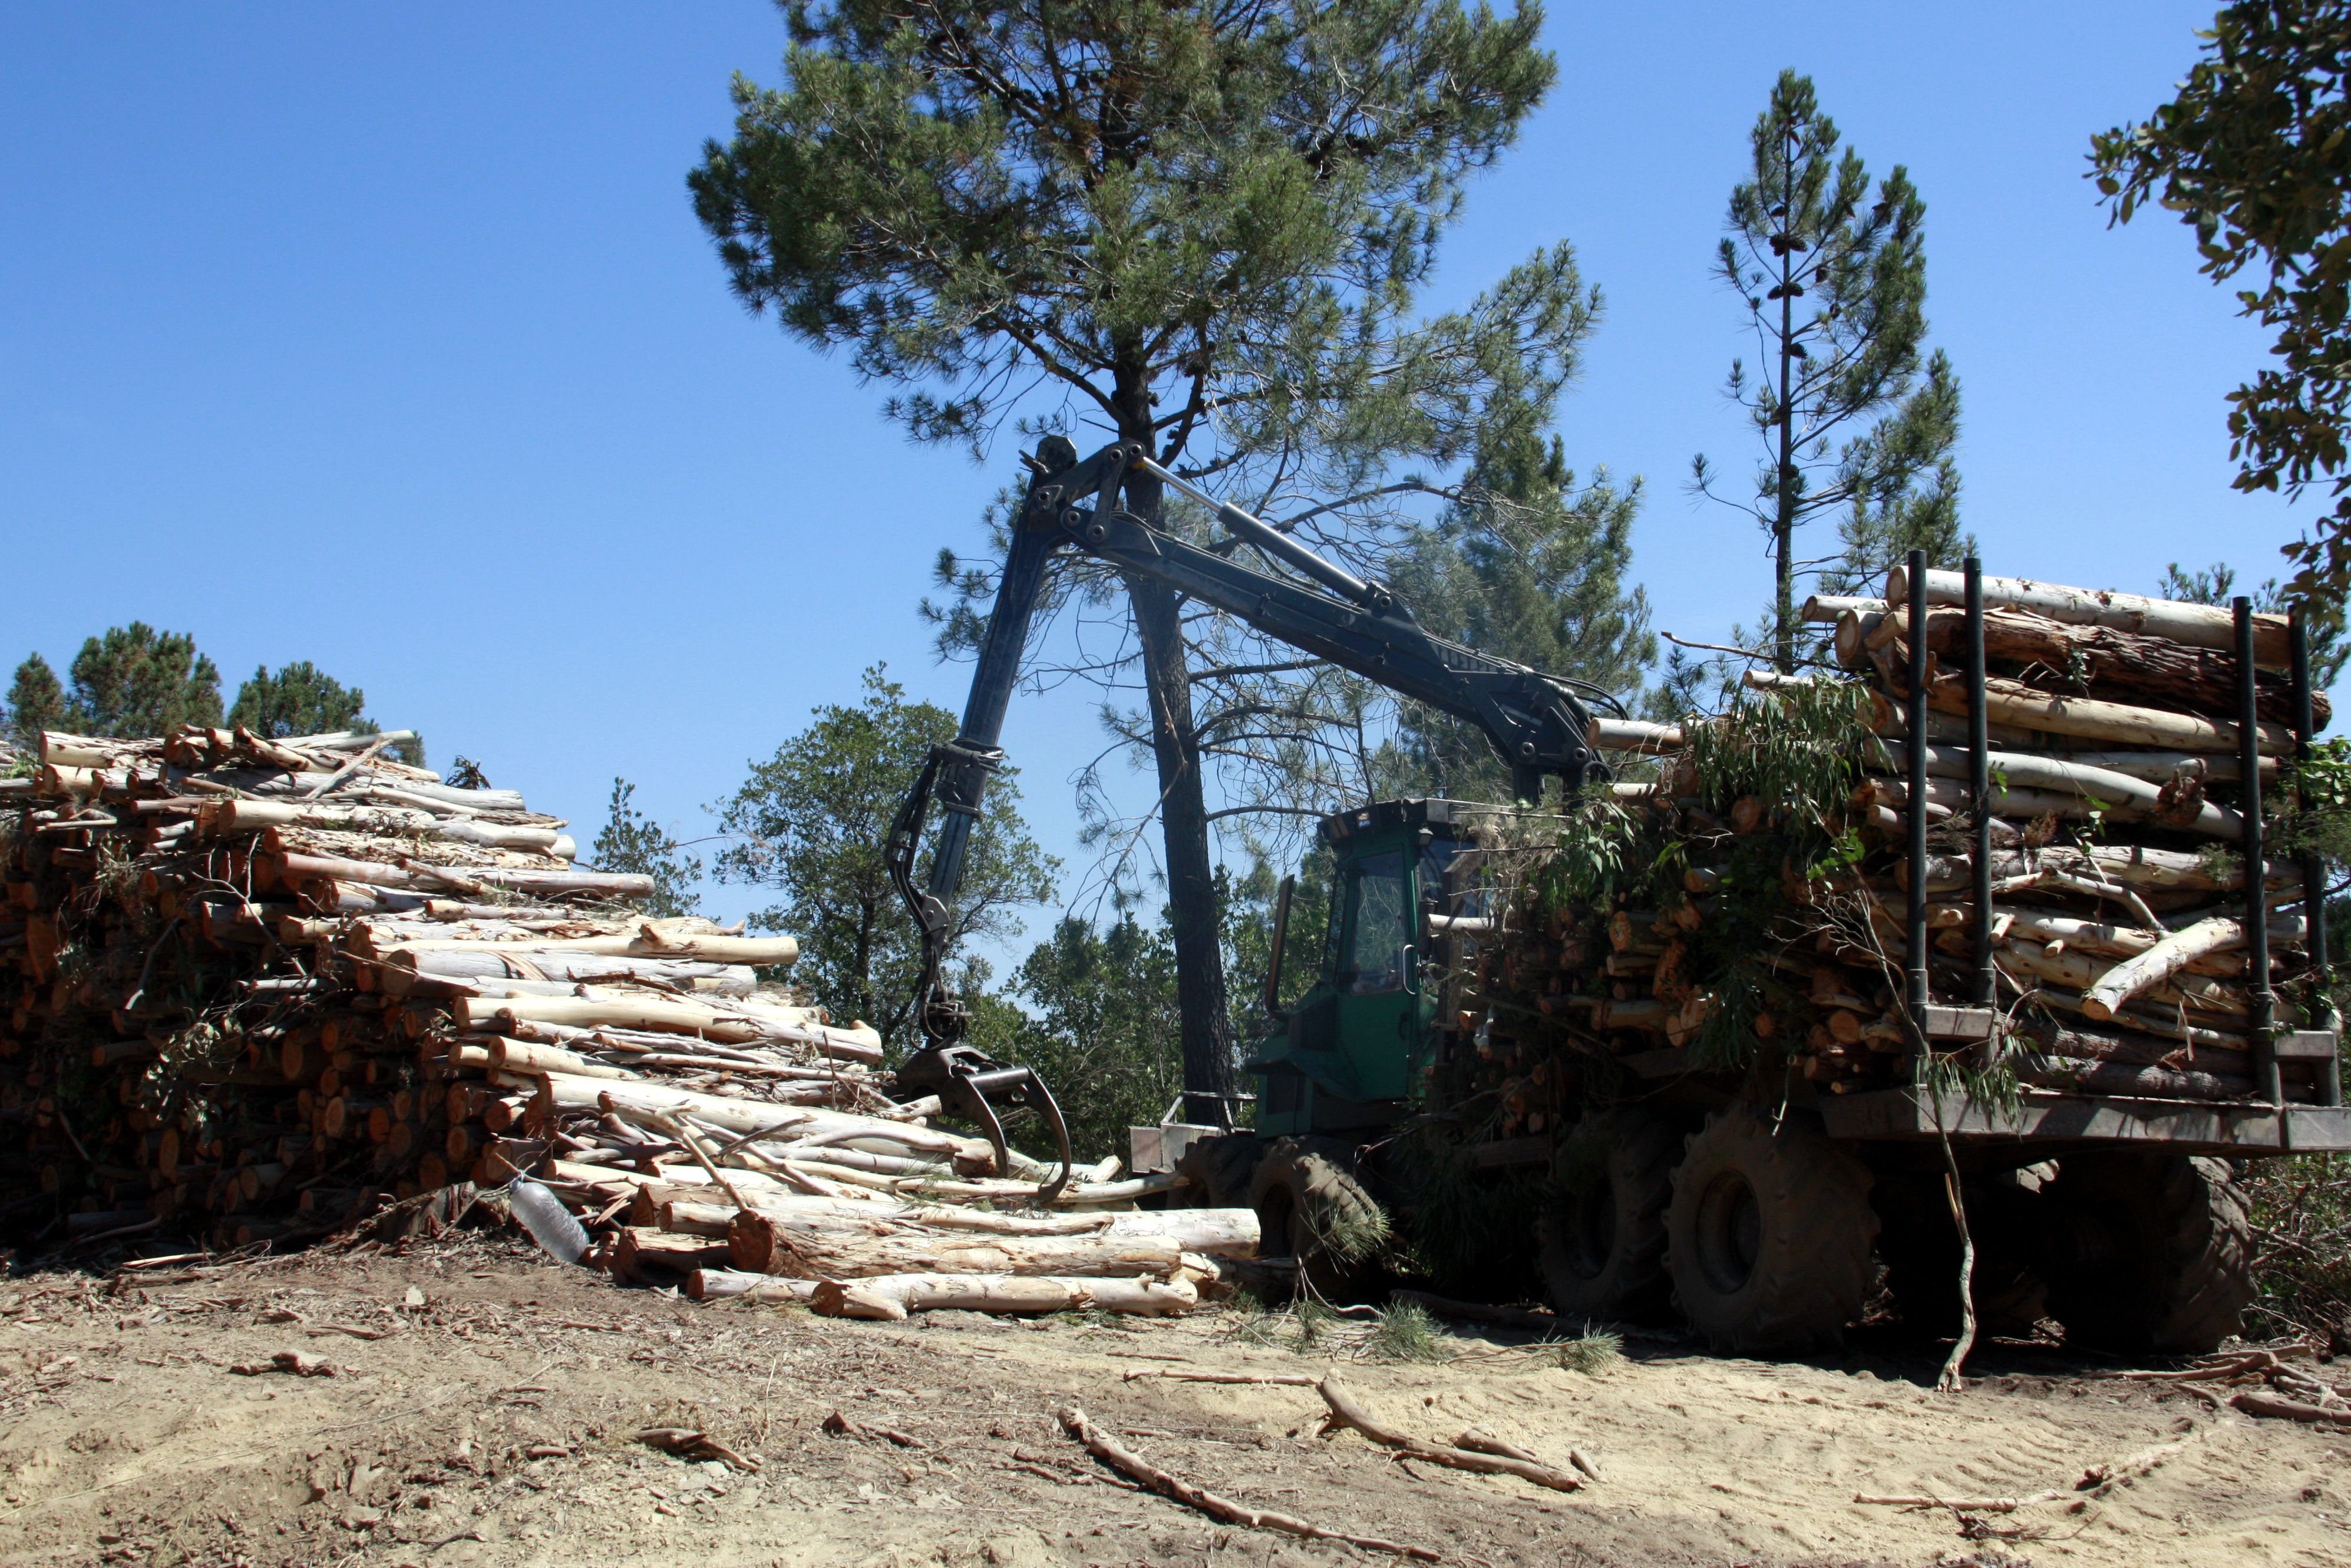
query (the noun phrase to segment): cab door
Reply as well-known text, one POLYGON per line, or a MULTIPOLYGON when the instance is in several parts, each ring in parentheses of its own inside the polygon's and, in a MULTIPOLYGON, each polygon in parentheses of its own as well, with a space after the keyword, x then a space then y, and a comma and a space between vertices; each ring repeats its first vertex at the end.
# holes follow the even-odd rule
POLYGON ((1360 856, 1349 866, 1343 925, 1333 974, 1338 1044, 1351 1069, 1359 1101, 1402 1100, 1410 1092, 1426 1030, 1418 973, 1417 916, 1408 852, 1400 846, 1360 856))

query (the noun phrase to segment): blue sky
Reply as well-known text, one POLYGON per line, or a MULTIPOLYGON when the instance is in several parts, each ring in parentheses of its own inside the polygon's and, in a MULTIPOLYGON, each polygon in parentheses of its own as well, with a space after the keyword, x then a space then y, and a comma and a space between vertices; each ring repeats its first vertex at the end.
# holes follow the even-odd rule
MULTIPOLYGON (((591 833, 616 773, 684 837, 709 831, 703 811, 821 702, 854 700, 860 669, 883 660, 916 693, 960 709, 964 671, 935 665, 915 608, 939 546, 976 547, 980 508, 1012 466, 909 444, 876 415, 881 392, 739 309, 689 211, 682 179, 705 137, 726 134, 730 72, 777 80, 783 28, 761 0, 540 6, 16 4, 0 11, 0 528, 9 567, 0 656, 68 659, 86 634, 135 618, 194 633, 229 677, 304 657, 365 688, 378 718, 425 731, 436 763, 460 752, 591 833)), ((1713 641, 1762 600, 1767 567, 1752 524, 1682 492, 1694 451, 1745 471, 1752 442, 1719 393, 1742 314, 1707 269, 1749 128, 1783 64, 1812 72, 1825 107, 1875 169, 1906 162, 1929 205, 1930 318, 1965 386, 1964 511, 1993 571, 2145 591, 2172 559, 2269 576, 2304 507, 2231 491, 2222 395, 2261 361, 2262 339, 2195 270, 2189 234, 2159 214, 2111 233, 2081 173, 2090 134, 2160 102, 2191 59, 2206 4, 1555 5, 1547 28, 1562 77, 1516 150, 1475 185, 1431 303, 1454 303, 1540 246, 1569 237, 1609 308, 1560 422, 1573 462, 1647 478, 1635 566, 1666 630, 1713 641)), ((1073 692, 1017 706, 1007 732, 1040 838, 1075 857, 1071 770, 1099 746, 1091 706, 1073 692)), ((719 888, 715 906, 739 913, 753 895, 719 888)))

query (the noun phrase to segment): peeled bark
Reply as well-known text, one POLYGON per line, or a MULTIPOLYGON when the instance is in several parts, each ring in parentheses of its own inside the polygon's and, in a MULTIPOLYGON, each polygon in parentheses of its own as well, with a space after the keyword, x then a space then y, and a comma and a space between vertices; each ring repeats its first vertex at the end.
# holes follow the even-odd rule
POLYGON ((2213 915, 2167 936, 2145 951, 2114 966, 2083 994, 2083 1012, 2095 1020, 2105 1020, 2133 997, 2158 990, 2195 959, 2227 948, 2243 946, 2246 935, 2242 923, 2234 915, 2213 915))

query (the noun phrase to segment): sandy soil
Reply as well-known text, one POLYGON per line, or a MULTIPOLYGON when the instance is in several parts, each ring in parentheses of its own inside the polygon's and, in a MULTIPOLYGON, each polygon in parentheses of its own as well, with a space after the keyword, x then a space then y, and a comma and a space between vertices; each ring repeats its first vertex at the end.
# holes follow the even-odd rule
POLYGON ((1503 1337, 1454 1341, 1441 1365, 1347 1361, 1347 1381, 1379 1415, 1439 1440, 1474 1424, 1556 1460, 1573 1445, 1594 1458, 1604 1480, 1575 1494, 1396 1462, 1353 1433, 1322 1438, 1313 1389, 1127 1378, 1157 1366, 1310 1373, 1349 1353, 1343 1342, 1293 1349, 1294 1325, 1224 1311, 1174 1322, 1003 1322, 956 1313, 895 1326, 821 1322, 799 1312, 708 1309, 544 1264, 503 1240, 475 1237, 397 1257, 301 1260, 123 1281, 42 1274, 0 1283, 0 1563, 21 1563, 698 1564, 998 1564, 1395 1562, 1344 1548, 1217 1525, 1168 1500, 1126 1488, 1061 1434, 1051 1411, 1073 1401, 1155 1463, 1240 1501, 1483 1564, 2351 1564, 2351 1436, 2214 1412, 2191 1396, 2105 1378, 2047 1348, 1992 1346, 1966 1396, 1931 1394, 1932 1359, 1869 1344, 1816 1364, 1717 1360, 1655 1341, 1596 1372, 1570 1370, 1503 1337), (1856 1505, 1855 1492, 2010 1497, 2047 1489, 2064 1495, 2003 1516, 1856 1505), (669 1456, 635 1438, 646 1426, 699 1427, 759 1463, 757 1472, 669 1456), (2104 1488, 2076 1490, 2085 1466, 2164 1445, 2159 1463, 2104 1488), (237 1373, 284 1350, 326 1358, 335 1376, 237 1373), (833 1411, 911 1440, 825 1435, 833 1411))

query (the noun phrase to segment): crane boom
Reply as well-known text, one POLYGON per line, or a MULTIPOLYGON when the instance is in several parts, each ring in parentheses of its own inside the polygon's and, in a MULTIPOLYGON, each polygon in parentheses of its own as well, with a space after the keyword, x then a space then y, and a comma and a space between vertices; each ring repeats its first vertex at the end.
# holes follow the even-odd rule
POLYGON ((1073 548, 1121 570, 1158 580, 1196 601, 1229 613, 1266 634, 1479 727, 1510 770, 1514 796, 1534 800, 1545 775, 1558 774, 1571 791, 1608 776, 1589 747, 1587 698, 1615 706, 1604 692, 1432 635, 1385 586, 1359 578, 1236 505, 1217 500, 1154 460, 1136 443, 1113 443, 1081 462, 1069 441, 1055 435, 1024 460, 1029 472, 957 738, 935 748, 893 823, 885 850, 892 874, 924 937, 924 965, 914 1012, 929 1047, 909 1068, 934 1080, 956 1059, 976 1071, 1001 1070, 958 1043, 967 1018, 941 981, 952 904, 990 775, 1002 765, 1002 726, 1050 558, 1060 548, 1073 548), (1297 572, 1297 577, 1270 572, 1153 528, 1117 505, 1130 474, 1146 474, 1208 506, 1232 539, 1297 572), (916 883, 914 855, 934 799, 943 811, 929 875, 916 883))

